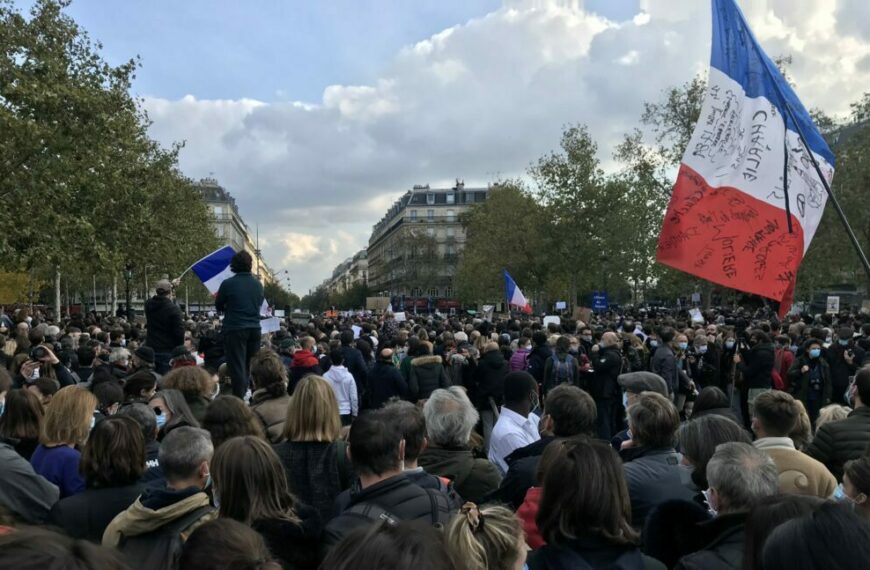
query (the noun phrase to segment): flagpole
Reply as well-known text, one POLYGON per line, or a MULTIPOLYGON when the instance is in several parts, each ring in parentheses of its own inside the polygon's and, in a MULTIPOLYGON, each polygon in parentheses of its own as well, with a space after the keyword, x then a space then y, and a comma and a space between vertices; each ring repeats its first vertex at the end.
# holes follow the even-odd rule
MULTIPOLYGON (((800 124, 797 120, 791 107, 786 101, 774 77, 772 82, 782 102, 785 109, 792 121, 799 138, 805 149, 813 165, 817 175, 834 207, 847 233, 869 279, 870 279, 870 262, 866 256, 837 199, 833 193, 831 188, 822 172, 817 160, 807 142, 800 124)), ((769 68, 767 73, 770 74, 769 68)))

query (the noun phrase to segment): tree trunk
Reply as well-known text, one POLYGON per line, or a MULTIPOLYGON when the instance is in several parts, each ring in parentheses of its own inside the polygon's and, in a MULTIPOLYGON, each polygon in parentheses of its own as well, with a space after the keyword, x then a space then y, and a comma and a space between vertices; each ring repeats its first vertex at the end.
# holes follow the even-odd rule
POLYGON ((109 312, 109 316, 114 316, 116 312, 117 308, 117 274, 113 272, 113 277, 111 295, 111 304, 109 312))
POLYGON ((56 322, 60 323, 61 315, 61 305, 62 307, 61 298, 61 274, 59 269, 56 269, 55 274, 55 295, 54 300, 55 318, 56 322))

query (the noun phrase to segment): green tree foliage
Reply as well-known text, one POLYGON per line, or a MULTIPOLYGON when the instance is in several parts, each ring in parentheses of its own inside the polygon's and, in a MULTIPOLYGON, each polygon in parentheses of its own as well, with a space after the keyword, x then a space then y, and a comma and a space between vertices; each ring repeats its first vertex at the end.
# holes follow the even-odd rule
POLYGON ((300 298, 296 295, 286 289, 276 282, 269 282, 264 287, 264 295, 268 303, 272 306, 281 309, 287 306, 294 308, 300 308, 300 298))
POLYGON ((139 62, 136 58, 112 67, 101 57, 102 46, 92 40, 64 11, 69 1, 38 0, 26 17, 9 0, 0 0, 0 197, 5 205, 0 211, 0 223, 6 230, 0 234, 0 255, 7 270, 29 269, 49 276, 58 271, 77 282, 81 290, 89 290, 92 275, 115 274, 130 263, 139 276, 176 273, 218 245, 208 211, 197 190, 177 169, 178 146, 165 150, 147 136, 148 118, 128 90, 139 62))

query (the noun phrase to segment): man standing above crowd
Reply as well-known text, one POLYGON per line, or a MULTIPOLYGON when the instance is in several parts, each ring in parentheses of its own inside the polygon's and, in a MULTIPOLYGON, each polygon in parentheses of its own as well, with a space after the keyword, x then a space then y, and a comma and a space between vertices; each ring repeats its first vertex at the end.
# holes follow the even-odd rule
POLYGON ((145 312, 147 327, 146 345, 154 351, 154 370, 159 374, 166 374, 170 369, 169 363, 173 349, 184 343, 184 328, 181 310, 172 300, 171 295, 173 287, 170 281, 164 279, 158 281, 155 286, 156 294, 145 303, 145 312))
POLYGON ((235 254, 230 263, 230 270, 235 274, 221 283, 215 299, 215 308, 225 314, 222 327, 227 367, 231 378, 233 395, 243 399, 248 389, 248 376, 250 360, 259 349, 261 336, 260 321, 260 313, 264 298, 263 286, 251 273, 253 259, 245 250, 235 254))
POLYGON ((598 436, 602 439, 609 440, 612 434, 620 430, 620 409, 618 405, 620 394, 617 378, 621 372, 622 358, 619 347, 619 339, 616 333, 608 331, 603 334, 600 343, 593 346, 591 350, 594 373, 593 383, 591 392, 597 403, 598 436))

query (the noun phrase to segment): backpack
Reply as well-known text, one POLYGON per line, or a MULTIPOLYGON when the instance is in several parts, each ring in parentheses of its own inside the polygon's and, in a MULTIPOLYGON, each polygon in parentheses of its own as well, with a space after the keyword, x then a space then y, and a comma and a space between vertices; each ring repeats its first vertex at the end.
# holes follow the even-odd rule
POLYGON ((565 383, 574 384, 574 356, 567 354, 564 361, 560 361, 555 354, 551 356, 552 364, 551 374, 552 378, 550 385, 554 387, 565 383))
MULTIPOLYGON (((365 502, 356 504, 344 512, 343 515, 351 515, 358 518, 362 518, 372 522, 384 521, 391 526, 396 526, 402 519, 389 512, 374 502, 365 502)), ((437 528, 443 527, 442 521, 448 521, 453 512, 450 507, 449 500, 442 492, 431 489, 423 489, 427 494, 429 498, 431 506, 431 524, 437 528)))
POLYGON ((118 547, 129 566, 135 570, 142 570, 158 568, 172 570, 177 568, 183 545, 187 537, 184 531, 206 515, 216 510, 209 505, 204 505, 151 532, 133 536, 121 536, 118 547))

